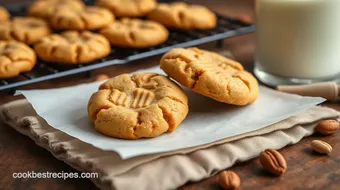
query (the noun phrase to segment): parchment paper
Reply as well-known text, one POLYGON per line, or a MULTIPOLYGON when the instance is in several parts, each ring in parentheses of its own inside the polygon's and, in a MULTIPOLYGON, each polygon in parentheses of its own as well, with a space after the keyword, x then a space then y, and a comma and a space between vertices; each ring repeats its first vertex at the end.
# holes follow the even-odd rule
MULTIPOLYGON (((250 105, 243 107, 234 106, 221 103, 205 97, 186 89, 189 100, 189 114, 182 124, 172 133, 167 133, 152 139, 130 140, 124 140, 107 137, 95 131, 93 124, 89 120, 87 114, 87 104, 90 97, 97 89, 102 82, 96 82, 70 87, 45 90, 38 90, 18 91, 18 94, 22 93, 32 105, 38 114, 48 122, 51 126, 100 149, 115 151, 124 159, 142 155, 165 152, 187 148, 206 144, 237 135, 257 130, 270 125, 294 115, 324 101, 324 98, 305 97, 278 92, 262 86, 260 88, 260 94, 256 102, 250 105)), ((150 69, 138 71, 139 72, 154 72, 164 74, 158 66, 150 69)))

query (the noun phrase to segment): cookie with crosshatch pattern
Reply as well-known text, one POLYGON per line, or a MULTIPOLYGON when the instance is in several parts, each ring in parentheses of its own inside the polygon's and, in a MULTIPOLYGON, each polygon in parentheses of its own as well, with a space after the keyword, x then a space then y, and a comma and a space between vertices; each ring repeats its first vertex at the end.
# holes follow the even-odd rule
POLYGON ((199 48, 174 48, 163 56, 160 62, 160 68, 172 78, 181 84, 189 88, 198 93, 224 103, 239 105, 246 105, 254 102, 257 98, 259 89, 257 81, 253 75, 244 70, 243 66, 237 62, 222 56, 216 53, 198 49, 199 48))
POLYGON ((9 19, 10 17, 10 15, 6 8, 5 8, 1 6, 0 7, 0 21, 4 21, 9 19))
POLYGON ((5 21, 0 22, 0 40, 15 40, 28 44, 33 44, 43 37, 48 35, 52 32, 51 31, 48 25, 43 19, 32 17, 15 17, 11 20, 5 21))
POLYGON ((96 6, 104 7, 105 8, 110 9, 112 13, 118 17, 140 17, 150 12, 156 7, 157 1, 155 0, 96 0, 96 6))
POLYGON ((61 10, 66 10, 79 11, 84 9, 85 5, 82 0, 35 0, 28 8, 28 15, 45 19, 48 19, 55 14, 56 11, 61 10))
POLYGON ((80 32, 76 31, 67 31, 60 34, 53 34, 45 37, 40 40, 34 45, 34 49, 40 59, 47 62, 67 64, 77 64, 88 63, 95 60, 100 59, 108 55, 111 51, 110 43, 105 37, 99 34, 94 33, 87 31, 80 32))
POLYGON ((117 138, 128 139, 150 138, 158 136, 166 132, 173 132, 188 114, 188 98, 182 89, 175 83, 165 76, 153 73, 137 73, 133 75, 125 74, 117 76, 107 81, 100 86, 98 91, 93 94, 90 99, 88 105, 88 116, 95 126, 96 130, 105 135, 117 138))
POLYGON ((163 26, 157 22, 138 19, 133 19, 125 18, 117 21, 106 27, 99 32, 106 37, 110 41, 111 45, 123 47, 143 48, 155 46, 160 44, 164 42, 168 39, 169 33, 167 29, 163 26))
POLYGON ((161 3, 148 15, 148 19, 158 22, 162 24, 167 27, 174 28, 189 30, 190 29, 200 29, 202 30, 211 29, 215 27, 217 23, 217 19, 215 14, 207 8, 201 5, 190 5, 183 2, 175 2, 173 3, 161 3))
POLYGON ((0 41, 0 78, 9 78, 17 76, 22 72, 27 72, 31 70, 35 66, 36 62, 36 57, 35 53, 30 47, 23 43, 15 41, 0 41))
POLYGON ((54 14, 49 20, 52 28, 60 30, 95 30, 100 29, 108 25, 113 22, 115 18, 113 14, 107 9, 93 6, 88 6, 85 8, 80 10, 64 9, 57 10, 54 14))

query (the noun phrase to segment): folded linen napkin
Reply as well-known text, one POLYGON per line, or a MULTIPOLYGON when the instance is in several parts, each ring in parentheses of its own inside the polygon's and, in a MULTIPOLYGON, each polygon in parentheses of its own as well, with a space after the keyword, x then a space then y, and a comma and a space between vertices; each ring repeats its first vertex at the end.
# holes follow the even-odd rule
POLYGON ((279 149, 287 145, 297 143, 304 137, 313 134, 315 127, 320 120, 327 119, 339 119, 340 114, 335 110, 323 107, 316 106, 294 116, 272 125, 256 131, 236 136, 202 146, 176 151, 158 154, 140 156, 124 160, 121 159, 117 153, 110 151, 104 151, 68 135, 48 125, 45 120, 38 116, 35 112, 30 103, 25 100, 19 100, 4 105, 0 107, 0 119, 21 133, 28 136, 32 139, 40 146, 51 152, 54 156, 80 171, 89 172, 97 172, 100 178, 91 179, 100 189, 149 190, 175 189, 184 184, 190 181, 198 181, 213 175, 224 169, 231 167, 233 164, 251 159, 257 156, 262 151, 267 148, 279 149))

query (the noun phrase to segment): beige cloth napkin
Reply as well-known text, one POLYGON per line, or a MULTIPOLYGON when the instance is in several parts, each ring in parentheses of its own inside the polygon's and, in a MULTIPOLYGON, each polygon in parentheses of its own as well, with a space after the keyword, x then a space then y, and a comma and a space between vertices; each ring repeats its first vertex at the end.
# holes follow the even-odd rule
POLYGON ((226 139, 203 146, 165 153, 141 156, 125 160, 121 160, 117 153, 110 151, 104 151, 70 136, 48 125, 42 118, 37 115, 30 104, 25 100, 19 100, 2 106, 0 109, 0 119, 21 133, 28 136, 32 139, 40 146, 50 151, 54 156, 80 171, 89 172, 98 172, 99 178, 91 180, 101 189, 136 190, 158 190, 175 189, 184 184, 190 181, 198 181, 213 175, 224 169, 231 167, 234 163, 248 160, 257 156, 262 151, 267 148, 279 149, 289 144, 293 144, 298 142, 304 137, 312 134, 317 123, 323 119, 339 119, 340 113, 332 109, 316 106, 309 109, 304 112, 275 124, 253 132, 226 139))

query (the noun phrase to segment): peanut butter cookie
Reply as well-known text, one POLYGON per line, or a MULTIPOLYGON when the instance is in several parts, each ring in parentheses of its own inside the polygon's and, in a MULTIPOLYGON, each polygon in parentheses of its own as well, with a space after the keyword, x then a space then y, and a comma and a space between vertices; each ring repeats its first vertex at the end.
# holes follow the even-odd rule
POLYGON ((99 6, 107 8, 115 15, 119 17, 138 17, 143 16, 152 11, 156 6, 156 0, 96 0, 96 5, 99 6))
POLYGON ((0 6, 0 21, 4 21, 9 19, 10 18, 10 14, 9 13, 4 7, 0 6))
POLYGON ((35 66, 36 62, 36 56, 34 52, 31 48, 24 44, 20 42, 14 41, 0 41, 0 78, 8 78, 17 76, 22 72, 27 72, 31 70, 35 66))
POLYGON ((201 50, 197 48, 190 48, 186 49, 180 48, 175 48, 163 56, 160 62, 160 67, 171 77, 181 84, 192 89, 193 91, 221 102, 237 105, 246 105, 251 103, 257 99, 259 89, 257 80, 249 73, 245 71, 241 64, 237 62, 212 52, 201 50))
POLYGON ((160 24, 152 21, 148 21, 136 19, 131 19, 125 18, 120 21, 116 21, 107 27, 102 29, 100 32, 103 35, 109 40, 112 45, 117 46, 127 47, 142 48, 148 47, 155 46, 162 43, 166 41, 168 37, 168 32, 166 28, 160 24))
POLYGON ((56 29, 71 30, 94 30, 102 28, 106 26, 111 23, 114 19, 114 17, 112 13, 108 10, 103 8, 97 7, 93 7, 89 6, 84 9, 80 10, 64 9, 57 10, 54 16, 50 18, 50 23, 52 27, 56 29))
POLYGON ((88 105, 88 115, 90 119, 95 125, 95 129, 101 133, 108 136, 125 139, 130 139, 149 138, 156 137, 166 132, 170 132, 174 131, 187 115, 188 111, 188 100, 186 95, 180 87, 165 76, 153 73, 137 73, 131 77, 127 74, 123 74, 115 77, 105 82, 99 87, 99 91, 93 94, 90 99, 88 105))
POLYGON ((64 10, 67 9, 75 11, 78 11, 84 9, 85 7, 84 3, 80 0, 37 0, 32 3, 32 4, 28 9, 28 15, 29 15, 42 18, 47 19, 54 15, 55 12, 62 9, 64 10))
POLYGON ((49 36, 43 38, 33 46, 36 52, 38 57, 42 60, 49 62, 69 64, 73 64, 88 63, 97 59, 103 58, 109 54, 111 50, 109 41, 104 37, 102 35, 93 33, 88 31, 81 32, 73 31, 69 31, 59 34, 53 34, 49 36))
POLYGON ((36 43, 39 39, 50 34, 51 32, 47 23, 43 20, 38 18, 30 17, 15 17, 10 21, 6 21, 0 22, 0 40, 15 40, 28 44, 32 44, 36 43))
POLYGON ((159 4, 156 9, 151 12, 148 16, 149 19, 156 21, 162 24, 167 27, 182 29, 210 29, 216 26, 217 19, 215 14, 207 8, 203 6, 199 5, 189 5, 185 3, 181 2, 171 3, 167 4, 163 3, 159 4))

